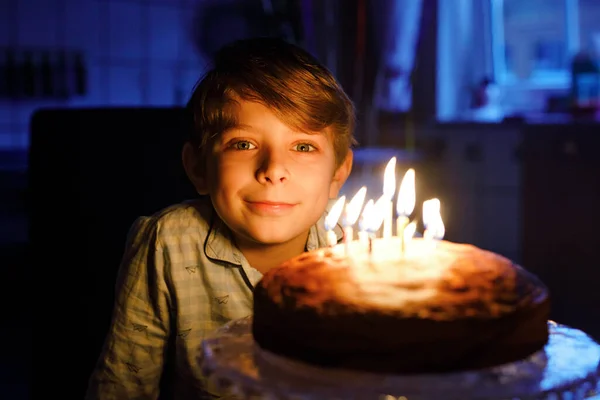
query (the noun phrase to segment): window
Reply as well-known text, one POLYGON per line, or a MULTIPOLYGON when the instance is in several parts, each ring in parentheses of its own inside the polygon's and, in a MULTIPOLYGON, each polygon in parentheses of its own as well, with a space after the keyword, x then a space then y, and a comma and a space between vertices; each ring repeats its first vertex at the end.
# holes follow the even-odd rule
POLYGON ((497 81, 500 85, 527 85, 560 88, 569 86, 570 82, 569 72, 571 59, 578 52, 583 50, 600 55, 600 0, 491 0, 494 73, 497 81))

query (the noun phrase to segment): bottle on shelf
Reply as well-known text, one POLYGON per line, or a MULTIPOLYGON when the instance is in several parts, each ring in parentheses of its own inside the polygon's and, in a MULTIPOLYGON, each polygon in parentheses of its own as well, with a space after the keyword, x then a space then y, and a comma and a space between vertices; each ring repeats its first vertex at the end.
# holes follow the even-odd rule
POLYGON ((581 51, 574 56, 571 65, 571 101, 573 112, 595 112, 600 105, 600 69, 597 61, 593 58, 591 54, 585 51, 581 51))

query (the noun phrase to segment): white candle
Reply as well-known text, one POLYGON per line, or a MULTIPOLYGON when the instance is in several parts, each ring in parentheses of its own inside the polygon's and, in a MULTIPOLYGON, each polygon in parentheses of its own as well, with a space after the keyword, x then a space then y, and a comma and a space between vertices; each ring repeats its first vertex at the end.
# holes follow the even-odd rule
POLYGON ((392 157, 389 161, 385 169, 384 176, 383 195, 386 199, 383 224, 383 237, 388 238, 392 237, 393 206, 393 199, 396 183, 395 173, 396 165, 396 158, 392 157))
POLYGON ((357 221, 360 215, 360 212, 363 205, 366 194, 367 188, 363 186, 355 195, 350 201, 346 207, 343 218, 344 235, 345 251, 347 255, 349 252, 349 244, 353 239, 354 234, 353 230, 353 226, 357 221))
POLYGON ((401 254, 404 254, 406 250, 406 244, 404 232, 409 222, 409 217, 412 213, 414 209, 416 201, 415 178, 415 171, 411 167, 405 174, 401 183, 399 190, 396 210, 398 214, 397 223, 397 236, 399 236, 401 241, 401 254))
POLYGON ((373 252, 372 245, 373 241, 376 237, 376 232, 380 229, 383 222, 386 216, 388 200, 385 196, 381 196, 377 201, 372 208, 372 214, 368 221, 367 231, 369 235, 369 257, 371 260, 373 256, 373 252))
POLYGON ((406 249, 405 232, 406 228, 409 224, 410 222, 409 217, 402 215, 401 215, 397 218, 396 222, 397 224, 396 231, 397 229, 397 234, 400 238, 400 250, 402 256, 405 253, 406 249))
POLYGON ((403 232, 402 243, 403 243, 405 247, 402 254, 403 256, 407 256, 409 254, 410 244, 413 238, 416 231, 416 223, 414 222, 410 222, 405 228, 403 232))
POLYGON ((359 231, 358 234, 358 240, 360 244, 361 242, 361 246, 365 246, 364 247, 368 246, 368 233, 365 231, 359 231))
POLYGON ((367 248, 368 244, 368 240, 369 220, 373 217, 374 209, 374 201, 371 199, 367 201, 367 202, 360 217, 359 224, 359 229, 358 236, 361 247, 367 248))
POLYGON ((337 238, 333 230, 337 223, 344 207, 345 203, 345 196, 341 196, 332 207, 325 219, 324 225, 327 232, 327 242, 328 246, 332 247, 337 244, 337 238))

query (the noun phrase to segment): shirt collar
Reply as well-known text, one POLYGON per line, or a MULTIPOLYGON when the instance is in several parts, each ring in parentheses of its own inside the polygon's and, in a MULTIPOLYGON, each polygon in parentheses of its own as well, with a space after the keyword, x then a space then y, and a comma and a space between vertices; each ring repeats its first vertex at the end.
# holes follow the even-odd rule
POLYGON ((207 257, 214 260, 222 261, 237 265, 242 265, 242 253, 233 243, 232 233, 222 220, 221 220, 213 210, 209 231, 204 246, 204 250, 207 257))

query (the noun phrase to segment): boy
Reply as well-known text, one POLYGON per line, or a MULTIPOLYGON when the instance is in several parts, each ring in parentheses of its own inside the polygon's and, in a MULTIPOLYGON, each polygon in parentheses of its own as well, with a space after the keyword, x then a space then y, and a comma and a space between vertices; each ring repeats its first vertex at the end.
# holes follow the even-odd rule
POLYGON ((216 56, 214 66, 197 85, 188 104, 194 118, 194 129, 182 152, 184 168, 202 198, 170 207, 153 216, 139 218, 132 227, 119 274, 113 319, 102 354, 90 381, 87 398, 111 399, 198 398, 207 397, 197 363, 198 347, 207 334, 230 320, 252 314, 252 288, 265 271, 305 251, 326 245, 321 219, 329 199, 335 197, 351 171, 354 117, 353 105, 330 73, 311 56, 300 48, 276 39, 261 38, 238 41, 222 49, 216 56))

